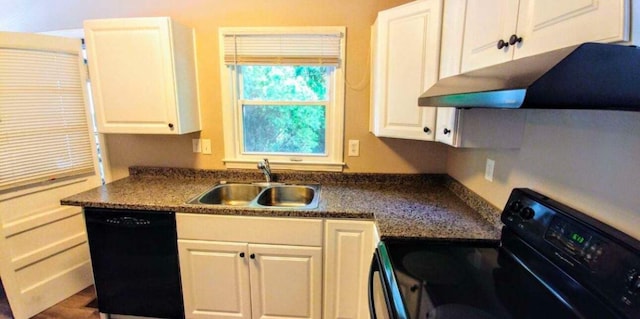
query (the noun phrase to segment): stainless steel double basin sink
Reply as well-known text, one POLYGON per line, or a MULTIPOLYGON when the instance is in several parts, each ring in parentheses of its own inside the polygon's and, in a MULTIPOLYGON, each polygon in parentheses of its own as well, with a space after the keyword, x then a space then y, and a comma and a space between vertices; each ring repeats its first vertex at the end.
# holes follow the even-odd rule
POLYGON ((318 207, 320 192, 320 185, 316 184, 295 184, 273 183, 219 183, 212 188, 188 201, 187 204, 206 205, 216 205, 242 207, 265 208, 308 209, 313 209, 318 207))

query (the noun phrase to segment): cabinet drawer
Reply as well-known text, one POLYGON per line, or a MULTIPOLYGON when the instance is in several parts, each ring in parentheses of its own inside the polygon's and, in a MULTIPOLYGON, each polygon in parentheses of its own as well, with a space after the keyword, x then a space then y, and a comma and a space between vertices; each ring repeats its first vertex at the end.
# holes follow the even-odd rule
POLYGON ((176 217, 178 239, 185 239, 228 241, 269 244, 299 245, 308 246, 322 246, 323 236, 323 221, 319 219, 282 218, 266 217, 229 216, 194 214, 178 213, 176 217))

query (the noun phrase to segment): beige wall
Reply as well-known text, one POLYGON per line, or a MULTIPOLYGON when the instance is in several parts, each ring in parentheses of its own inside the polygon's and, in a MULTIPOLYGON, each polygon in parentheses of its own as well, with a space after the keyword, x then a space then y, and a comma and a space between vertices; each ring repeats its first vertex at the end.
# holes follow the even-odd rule
POLYGON ((203 130, 199 133, 177 136, 107 135, 107 145, 115 178, 125 175, 129 165, 148 165, 222 169, 223 143, 219 83, 218 46, 218 27, 229 26, 343 25, 347 27, 347 38, 345 139, 359 139, 361 148, 360 157, 345 157, 348 172, 397 172, 401 173, 428 172, 444 173, 446 168, 446 147, 433 143, 376 138, 368 132, 369 98, 369 53, 370 25, 374 22, 377 12, 410 1, 404 0, 227 0, 195 0, 183 1, 161 0, 150 1, 114 0, 91 1, 69 0, 57 0, 55 7, 49 1, 14 1, 3 9, 12 8, 9 12, 0 13, 0 30, 8 30, 32 32, 76 28, 80 28, 84 19, 144 16, 170 16, 180 23, 196 28, 199 79, 203 130), (191 139, 197 137, 211 139, 213 155, 191 153, 191 139))
POLYGON ((523 144, 520 150, 465 150, 449 149, 447 173, 498 207, 503 208, 513 187, 528 187, 604 221, 640 239, 640 113, 635 112, 544 110, 529 110, 523 144), (484 170, 487 157, 495 160, 494 182, 484 180, 484 170))

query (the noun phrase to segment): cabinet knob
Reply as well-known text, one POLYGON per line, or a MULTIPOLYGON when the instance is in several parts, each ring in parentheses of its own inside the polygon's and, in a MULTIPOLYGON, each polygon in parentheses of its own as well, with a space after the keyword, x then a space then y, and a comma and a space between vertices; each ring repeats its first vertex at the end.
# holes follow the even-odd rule
POLYGON ((245 257, 245 253, 244 252, 240 252, 239 255, 242 259, 243 258, 245 257))
POLYGON ((499 40, 497 44, 497 48, 500 50, 509 46, 509 43, 504 41, 504 40, 500 39, 502 40, 499 40))
POLYGON ((169 123, 168 126, 171 130, 172 129, 174 128, 174 124, 173 123, 169 123))
POLYGON ((424 127, 423 130, 425 133, 430 133, 431 132, 430 128, 426 127, 424 127))
POLYGON ((255 257, 255 254, 250 254, 250 258, 253 259, 255 259, 256 255, 255 257))
POLYGON ((444 135, 445 134, 446 135, 450 133, 452 131, 446 128, 443 130, 444 135))
POLYGON ((522 42, 522 37, 519 37, 515 34, 514 34, 510 36, 509 40, 509 44, 512 45, 516 45, 514 44, 518 43, 522 42))

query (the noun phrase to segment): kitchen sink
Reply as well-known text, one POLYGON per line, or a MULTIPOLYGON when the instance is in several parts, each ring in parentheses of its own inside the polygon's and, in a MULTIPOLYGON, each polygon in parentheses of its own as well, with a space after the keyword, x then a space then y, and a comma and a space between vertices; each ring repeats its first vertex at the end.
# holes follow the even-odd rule
POLYGON ((198 198, 198 203, 205 204, 219 205, 242 206, 249 204, 263 189, 263 187, 249 184, 220 184, 208 191, 198 198))
POLYGON ((299 185, 285 185, 283 186, 271 187, 264 190, 257 199, 257 204, 264 206, 289 207, 302 207, 307 206, 313 203, 314 199, 316 199, 316 189, 309 186, 299 185))
POLYGON ((272 183, 221 183, 216 185, 212 188, 188 201, 187 204, 206 205, 235 206, 240 207, 269 208, 306 209, 313 209, 318 207, 320 192, 320 185, 316 184, 294 184, 272 183))

